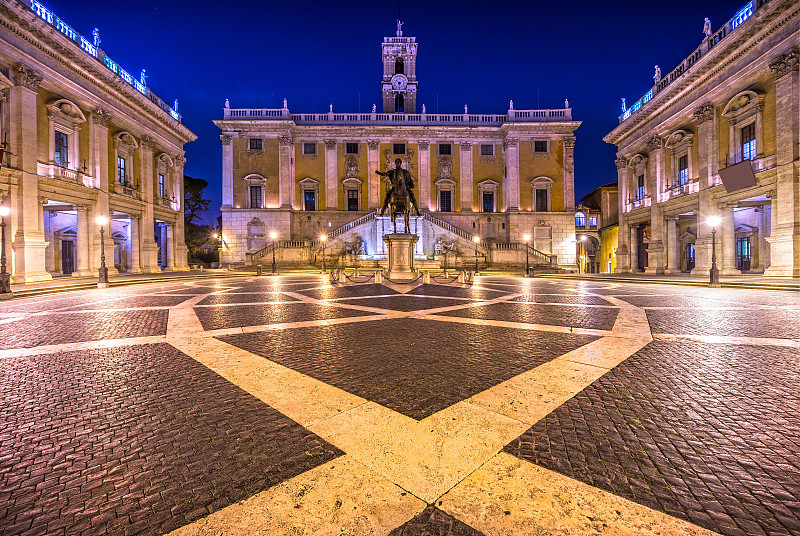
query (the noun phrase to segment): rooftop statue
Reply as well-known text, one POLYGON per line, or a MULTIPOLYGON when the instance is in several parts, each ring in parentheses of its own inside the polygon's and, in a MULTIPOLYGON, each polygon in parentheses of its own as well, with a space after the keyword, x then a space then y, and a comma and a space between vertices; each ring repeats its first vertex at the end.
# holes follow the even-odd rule
POLYGON ((655 84, 657 84, 661 81, 662 77, 662 74, 659 66, 655 64, 655 69, 654 80, 655 84))
POLYGON ((711 24, 709 18, 706 17, 704 20, 704 24, 703 33, 704 33, 706 38, 710 38, 712 34, 711 24))

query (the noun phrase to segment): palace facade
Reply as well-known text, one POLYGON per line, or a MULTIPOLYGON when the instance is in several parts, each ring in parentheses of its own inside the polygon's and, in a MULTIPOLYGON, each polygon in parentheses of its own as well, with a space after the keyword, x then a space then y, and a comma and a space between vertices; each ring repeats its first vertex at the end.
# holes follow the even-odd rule
POLYGON ((320 235, 327 235, 327 253, 335 255, 353 254, 363 266, 371 261, 377 266, 387 253, 382 237, 389 229, 388 217, 378 216, 386 191, 386 181, 374 172, 393 168, 398 157, 415 179, 414 193, 423 216, 412 218, 411 231, 421 236, 414 254, 438 267, 443 252, 464 264, 476 255, 488 263, 525 264, 525 235, 529 235, 529 257, 537 263, 575 269, 574 132, 579 126, 566 102, 563 109, 517 110, 511 101, 508 111, 488 115, 469 113, 429 114, 419 99, 416 65, 418 44, 415 38, 404 36, 399 26, 396 35, 382 40, 383 71, 379 81, 383 108, 366 113, 341 113, 330 108, 327 113, 291 113, 286 102, 278 109, 234 108, 226 101, 222 119, 214 122, 221 130, 223 172, 222 263, 248 263, 276 251, 279 262, 319 262, 320 235), (479 237, 477 250, 472 238, 479 237))
POLYGON ((110 219, 105 228, 105 259, 110 272, 147 272, 188 269, 183 227, 183 192, 184 144, 195 139, 195 135, 181 123, 176 104, 168 105, 147 87, 145 73, 135 77, 111 59, 101 47, 98 32, 90 38, 81 35, 41 3, 11 0, 0 3, 0 141, 0 197, 11 210, 6 231, 6 250, 13 282, 43 281, 58 275, 83 276, 97 274, 100 263, 100 227, 95 220, 98 215, 110 219))
POLYGON ((679 65, 663 77, 657 68, 653 87, 619 117, 619 125, 603 139, 618 147, 619 229, 616 272, 681 273, 707 275, 712 261, 712 229, 716 234, 717 263, 721 274, 760 273, 770 276, 800 276, 800 188, 798 180, 798 157, 800 153, 800 86, 798 80, 798 60, 800 56, 800 3, 790 0, 752 0, 714 33, 708 22, 700 45, 679 65), (708 217, 717 215, 722 222, 713 229, 708 217))

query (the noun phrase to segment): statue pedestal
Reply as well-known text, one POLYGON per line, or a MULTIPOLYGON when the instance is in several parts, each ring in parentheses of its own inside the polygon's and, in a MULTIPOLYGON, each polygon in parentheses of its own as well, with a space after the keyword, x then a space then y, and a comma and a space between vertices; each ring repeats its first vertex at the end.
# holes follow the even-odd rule
POLYGON ((395 279, 411 279, 415 277, 414 266, 414 247, 419 238, 419 236, 413 234, 397 233, 383 235, 383 239, 387 246, 388 252, 388 270, 385 276, 395 279))

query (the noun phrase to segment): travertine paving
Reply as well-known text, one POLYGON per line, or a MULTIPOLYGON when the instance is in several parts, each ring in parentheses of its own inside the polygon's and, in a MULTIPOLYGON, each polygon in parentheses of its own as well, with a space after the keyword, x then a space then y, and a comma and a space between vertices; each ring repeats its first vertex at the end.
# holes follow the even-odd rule
POLYGON ((294 275, 162 283, 69 293, 11 301, 0 312, 0 488, 0 534, 162 534, 199 535, 304 534, 399 535, 664 534, 786 535, 800 533, 800 363, 799 299, 796 293, 560 280, 478 277, 474 286, 332 285, 320 276, 294 275))

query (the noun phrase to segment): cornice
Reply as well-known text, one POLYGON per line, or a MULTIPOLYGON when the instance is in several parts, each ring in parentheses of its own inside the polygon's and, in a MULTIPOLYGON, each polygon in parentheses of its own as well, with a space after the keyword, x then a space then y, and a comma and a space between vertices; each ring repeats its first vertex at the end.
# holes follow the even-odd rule
MULTIPOLYGON (((101 69, 102 65, 95 61, 89 60, 90 56, 74 46, 64 46, 59 40, 66 39, 25 8, 25 13, 28 17, 21 15, 12 3, 0 2, 0 26, 48 56, 52 60, 70 70, 73 76, 81 78, 112 99, 124 99, 126 103, 160 124, 185 143, 195 140, 197 136, 182 123, 178 122, 144 95, 142 95, 133 88, 101 69)), ((34 56, 29 56, 32 60, 43 63, 34 56)))
MULTIPOLYGON (((629 119, 618 125, 602 139, 608 143, 620 145, 621 141, 660 113, 665 108, 675 103, 676 98, 688 88, 694 86, 688 93, 708 82, 725 70, 730 69, 730 65, 752 51, 776 32, 784 27, 792 20, 800 16, 800 3, 788 1, 782 3, 772 11, 763 13, 757 25, 726 45, 717 45, 720 50, 718 54, 712 56, 706 64, 701 60, 674 83, 669 85, 651 100, 653 108, 633 115, 629 119), (761 33, 754 39, 753 35, 761 33)), ((705 55, 707 59, 712 52, 705 55)))

